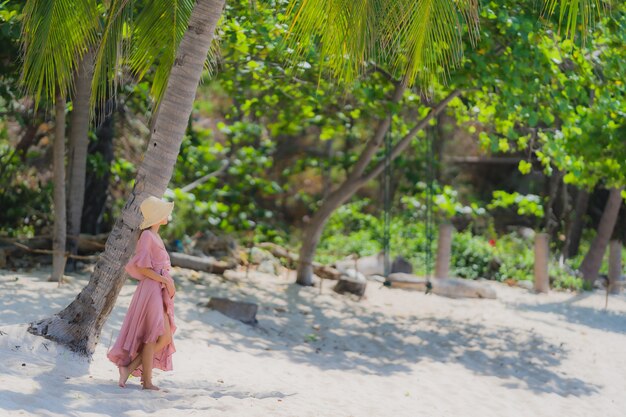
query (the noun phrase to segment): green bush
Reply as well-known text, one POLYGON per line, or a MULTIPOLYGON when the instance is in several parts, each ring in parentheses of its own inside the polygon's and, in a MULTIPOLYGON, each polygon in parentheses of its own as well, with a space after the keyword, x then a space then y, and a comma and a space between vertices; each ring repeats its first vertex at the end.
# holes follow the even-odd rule
POLYGON ((589 291, 592 289, 592 285, 588 282, 579 277, 574 276, 566 270, 558 265, 551 265, 550 270, 550 275, 552 279, 552 288, 555 289, 565 290, 582 291, 584 290, 589 291))
POLYGON ((486 238, 479 236, 474 236, 470 231, 456 233, 453 235, 451 263, 451 274, 461 277, 471 279, 483 278, 490 279, 494 279, 497 271, 494 261, 494 257, 495 253, 494 248, 486 238))
POLYGON ((499 266, 498 270, 495 275, 494 279, 501 281, 508 279, 521 280, 533 280, 534 268, 534 252, 532 240, 522 238, 517 233, 511 233, 496 239, 495 244, 496 259, 499 266))
MULTIPOLYGON (((356 253, 360 257, 376 254, 383 250, 384 224, 383 219, 363 211, 370 202, 363 200, 343 205, 331 216, 322 236, 315 259, 323 263, 330 263, 356 253)), ((428 243, 423 222, 419 218, 415 218, 412 212, 403 212, 402 214, 392 217, 390 227, 390 259, 393 260, 397 256, 402 256, 413 264, 415 273, 422 275, 433 268, 436 245, 436 236, 430 241, 432 257, 429 264, 426 254, 426 247, 428 243)))
MULTIPOLYGON (((532 281, 534 272, 534 245, 532 239, 522 237, 517 233, 509 233, 492 240, 484 236, 474 234, 470 231, 454 232, 452 244, 451 265, 451 275, 471 279, 482 278, 501 281, 508 279, 532 281)), ((336 211, 329 221, 324 231, 318 250, 316 259, 326 264, 353 254, 364 256, 376 254, 383 249, 383 223, 380 217, 363 212, 369 202, 361 201, 344 205, 336 211)), ((432 258, 428 264, 426 252, 427 241, 424 222, 410 213, 404 212, 392 218, 390 228, 390 253, 392 260, 396 255, 401 255, 413 264, 415 274, 424 275, 433 270, 437 238, 436 233, 431 243, 432 258)), ((571 275, 566 268, 561 268, 554 262, 550 267, 554 289, 584 290, 586 285, 583 280, 571 275)))
POLYGON ((323 263, 332 263, 347 256, 354 254, 365 256, 377 253, 382 249, 382 242, 377 231, 382 225, 381 220, 374 216, 363 212, 363 208, 369 203, 365 200, 343 205, 331 216, 324 230, 316 255, 316 260, 323 263))

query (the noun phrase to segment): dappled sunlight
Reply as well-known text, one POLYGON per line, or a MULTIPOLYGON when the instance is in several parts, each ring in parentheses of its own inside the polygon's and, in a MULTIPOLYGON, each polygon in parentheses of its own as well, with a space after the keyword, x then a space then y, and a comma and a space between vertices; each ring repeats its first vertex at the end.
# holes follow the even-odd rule
MULTIPOLYGON (((91 362, 49 341, 26 333, 27 323, 57 311, 71 301, 89 276, 76 276, 72 282, 59 288, 37 276, 18 274, 19 280, 3 279, 0 284, 11 311, 1 312, 0 321, 9 324, 0 326, 0 352, 8 365, 1 381, 0 397, 6 410, 23 410, 43 414, 47 400, 27 400, 51 395, 58 399, 47 411, 50 416, 72 415, 72 409, 96 415, 103 407, 118 416, 157 411, 164 407, 171 411, 221 413, 241 409, 243 403, 269 410, 280 404, 305 402, 309 388, 322 398, 331 398, 340 386, 364 389, 360 402, 368 400, 380 386, 407 387, 404 392, 450 390, 454 381, 474 381, 475 387, 463 387, 479 399, 483 390, 497 391, 503 401, 513 395, 527 396, 530 401, 546 394, 568 399, 603 398, 614 389, 595 377, 594 362, 580 352, 574 341, 579 339, 581 323, 566 320, 567 309, 582 308, 609 319, 612 329, 594 327, 598 337, 613 337, 610 349, 616 349, 623 337, 622 324, 612 323, 626 306, 620 295, 611 300, 615 316, 594 307, 602 297, 595 293, 586 298, 574 298, 561 294, 539 296, 493 283, 499 294, 498 300, 455 300, 371 285, 362 301, 334 293, 327 284, 320 294, 319 288, 297 286, 290 281, 292 277, 237 273, 226 278, 203 273, 192 279, 186 270, 179 270, 175 276, 177 287, 175 306, 177 326, 173 372, 155 372, 155 381, 163 390, 155 395, 156 403, 147 402, 136 377, 130 379, 125 390, 116 386, 117 370, 106 358, 106 352, 118 333, 136 284, 130 279, 122 289, 91 362), (211 297, 224 297, 258 304, 257 325, 246 325, 205 307, 211 297), (428 381, 444 377, 446 382, 434 385, 428 381)), ((588 345, 596 353, 600 345, 588 345)), ((397 401, 413 401, 410 395, 397 401)))
MULTIPOLYGON (((263 285, 259 285, 251 278, 245 295, 241 290, 242 285, 230 285, 217 276, 203 275, 204 285, 182 284, 177 297, 193 297, 198 303, 187 303, 185 308, 177 308, 178 317, 186 323, 181 326, 179 336, 205 341, 210 346, 220 346, 228 350, 253 352, 256 357, 285 357, 296 363, 307 363, 325 370, 338 369, 381 376, 410 372, 414 363, 425 361, 458 364, 477 374, 493 376, 502 379, 503 383, 537 392, 554 393, 561 395, 591 395, 599 390, 600 386, 559 372, 559 366, 568 356, 568 350, 557 345, 535 332, 502 326, 487 326, 467 320, 387 313, 369 310, 366 305, 342 297, 329 290, 320 295, 317 288, 304 288, 279 280, 263 280, 263 285), (258 325, 250 326, 226 318, 201 306, 212 296, 227 297, 239 300, 259 303, 258 325), (197 326, 201 323, 208 325, 210 330, 197 331, 197 326)), ((425 296, 415 293, 416 301, 425 296)))

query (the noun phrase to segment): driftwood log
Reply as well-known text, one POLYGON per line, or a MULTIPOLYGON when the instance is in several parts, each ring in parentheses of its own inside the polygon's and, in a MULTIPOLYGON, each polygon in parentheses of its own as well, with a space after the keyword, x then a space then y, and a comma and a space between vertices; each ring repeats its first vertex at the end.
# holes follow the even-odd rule
MULTIPOLYGON (((276 244, 269 242, 265 242, 258 245, 257 246, 268 251, 276 257, 286 259, 294 266, 298 263, 299 256, 276 244)), ((342 274, 338 270, 332 267, 315 262, 313 262, 312 265, 314 274, 324 279, 338 280, 342 274)))
MULTIPOLYGON (((51 246, 51 236, 38 236, 30 239, 22 239, 0 238, 0 243, 8 245, 1 248, 2 252, 0 255, 0 265, 6 265, 8 258, 26 253, 52 255, 53 251, 49 249, 51 246)), ((176 252, 170 252, 171 265, 210 273, 221 274, 226 270, 236 268, 236 263, 217 260, 212 257, 204 257, 194 256, 176 252)), ((108 234, 90 235, 85 235, 81 234, 78 238, 78 247, 79 253, 91 253, 103 251, 108 234)), ((99 254, 91 255, 75 255, 67 253, 67 257, 70 259, 95 262, 98 258, 99 254)))
MULTIPOLYGON (((52 246, 52 237, 49 235, 43 235, 26 239, 10 238, 0 238, 0 243, 20 249, 27 252, 32 252, 40 250, 49 251, 52 246)), ((87 254, 103 251, 108 234, 93 235, 81 234, 78 236, 67 235, 67 240, 78 239, 78 253, 87 254)), ((49 254, 52 252, 38 252, 36 253, 49 254)), ((79 256, 75 259, 81 259, 79 256)))
POLYGON ((200 257, 177 252, 170 252, 170 259, 172 266, 196 270, 216 274, 222 274, 227 270, 236 268, 237 265, 233 262, 221 261, 211 257, 200 257))
POLYGON ((427 280, 408 273, 391 273, 387 279, 391 288, 397 288, 414 290, 419 291, 425 291, 427 284, 427 280))
POLYGON ((494 299, 496 298, 496 294, 495 290, 486 284, 479 282, 466 279, 456 278, 445 278, 441 279, 435 279, 431 281, 433 286, 432 290, 434 294, 451 298, 479 298, 494 299))
MULTIPOLYGON (((435 278, 430 280, 432 287, 432 292, 437 295, 444 296, 450 298, 481 298, 496 299, 496 293, 494 289, 487 285, 476 281, 458 278, 435 278)), ((410 289, 420 291, 425 291, 427 283, 426 279, 409 274, 399 273, 389 274, 388 280, 391 288, 395 288, 410 289)))
MULTIPOLYGON (((17 242, 13 242, 13 246, 24 251, 32 253, 49 255, 53 255, 55 251, 48 249, 34 249, 26 245, 17 242)), ((74 255, 69 253, 65 253, 66 257, 72 259, 87 261, 93 261, 93 262, 97 261, 98 257, 97 255, 91 256, 74 255)))

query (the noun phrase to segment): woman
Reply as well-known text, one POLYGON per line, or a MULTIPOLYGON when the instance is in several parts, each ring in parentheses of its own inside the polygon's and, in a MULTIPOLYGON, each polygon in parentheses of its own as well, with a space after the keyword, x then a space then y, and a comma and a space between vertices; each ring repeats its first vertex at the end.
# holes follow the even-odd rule
POLYGON ((142 231, 133 257, 124 268, 130 276, 140 281, 133 296, 117 340, 106 356, 119 367, 119 386, 124 387, 130 374, 142 377, 143 389, 158 390, 159 388, 152 383, 152 369, 157 368, 165 371, 172 370, 172 355, 175 351, 172 336, 175 331, 173 298, 175 293, 175 288, 168 270, 171 268, 169 256, 158 233, 160 226, 167 224, 174 205, 151 196, 141 203, 140 208, 144 219, 140 227, 142 231))

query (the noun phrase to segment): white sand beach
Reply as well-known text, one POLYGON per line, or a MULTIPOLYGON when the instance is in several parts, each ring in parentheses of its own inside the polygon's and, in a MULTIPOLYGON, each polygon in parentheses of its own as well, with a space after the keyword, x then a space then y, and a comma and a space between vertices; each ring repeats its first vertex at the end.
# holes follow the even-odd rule
POLYGON ((124 287, 90 362, 49 341, 26 333, 27 323, 50 315, 67 305, 87 282, 89 273, 72 275, 71 282, 60 287, 46 281, 49 269, 27 272, 0 271, 0 416, 169 416, 303 417, 426 416, 569 416, 625 417, 626 413, 626 295, 611 296, 607 311, 603 292, 535 295, 523 289, 490 282, 499 295, 496 300, 452 299, 369 284, 364 300, 335 294, 326 281, 321 295, 318 288, 303 288, 292 284, 293 277, 238 273, 225 278, 177 269, 173 273, 179 287, 175 302, 178 330, 175 336, 174 372, 154 372, 161 392, 143 392, 136 377, 123 389, 117 386, 117 370, 104 356, 119 328, 134 289, 131 279, 124 287), (202 307, 212 295, 259 303, 258 325, 252 327, 202 307))

